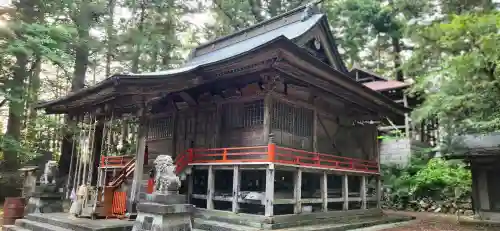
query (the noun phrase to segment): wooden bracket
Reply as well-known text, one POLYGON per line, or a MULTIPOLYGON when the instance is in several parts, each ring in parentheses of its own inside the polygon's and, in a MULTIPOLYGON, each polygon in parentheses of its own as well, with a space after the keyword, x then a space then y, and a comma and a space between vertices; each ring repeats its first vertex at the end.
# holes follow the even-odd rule
POLYGON ((196 106, 198 104, 196 100, 189 94, 186 92, 180 92, 179 95, 187 104, 188 102, 188 105, 192 106, 196 106))

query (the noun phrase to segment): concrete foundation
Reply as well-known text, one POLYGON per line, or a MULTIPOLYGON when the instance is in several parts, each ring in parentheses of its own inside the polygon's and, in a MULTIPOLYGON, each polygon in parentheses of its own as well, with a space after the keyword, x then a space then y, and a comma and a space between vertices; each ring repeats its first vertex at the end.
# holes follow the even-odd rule
POLYGON ((380 209, 340 211, 336 211, 320 213, 296 214, 290 215, 280 215, 272 217, 268 217, 260 215, 244 214, 235 214, 230 212, 220 211, 211 211, 203 209, 196 209, 194 227, 203 230, 226 230, 230 231, 251 230, 312 230, 325 230, 344 230, 375 225, 395 222, 406 221, 412 219, 411 217, 390 216, 384 215, 380 209))

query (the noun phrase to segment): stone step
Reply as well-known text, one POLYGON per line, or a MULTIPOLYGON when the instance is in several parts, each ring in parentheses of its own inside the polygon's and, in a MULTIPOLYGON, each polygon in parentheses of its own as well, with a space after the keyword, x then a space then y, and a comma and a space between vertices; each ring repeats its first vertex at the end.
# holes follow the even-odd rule
POLYGON ((19 227, 23 228, 27 230, 36 231, 71 231, 71 229, 62 228, 51 224, 25 219, 17 219, 15 223, 17 227, 19 227))
POLYGON ((43 225, 49 224, 52 226, 57 227, 57 229, 51 229, 47 228, 44 230, 39 229, 34 231, 89 231, 128 231, 132 230, 133 221, 118 220, 114 219, 102 220, 92 220, 88 218, 75 218, 66 213, 54 213, 50 214, 30 214, 26 215, 24 220, 28 220, 31 222, 43 223, 43 225))
POLYGON ((205 220, 203 219, 198 218, 194 219, 194 228, 196 229, 208 231, 243 231, 261 230, 256 228, 247 226, 232 224, 224 222, 216 221, 205 220))
POLYGON ((13 225, 4 225, 1 230, 4 231, 30 231, 26 229, 24 229, 24 228, 13 225))

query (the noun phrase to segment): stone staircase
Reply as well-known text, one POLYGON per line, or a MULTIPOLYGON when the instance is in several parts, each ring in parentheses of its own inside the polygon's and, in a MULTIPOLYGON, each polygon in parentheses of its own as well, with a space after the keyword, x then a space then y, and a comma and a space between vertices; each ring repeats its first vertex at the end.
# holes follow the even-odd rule
POLYGON ((44 214, 28 214, 22 219, 17 219, 14 225, 3 225, 3 231, 131 231, 133 226, 133 221, 123 220, 96 220, 86 219, 72 218, 66 213, 48 213, 44 214))
MULTIPOLYGON (((250 231, 265 230, 288 231, 342 231, 383 224, 406 221, 413 218, 390 215, 364 216, 334 217, 326 219, 292 219, 288 221, 276 223, 263 223, 254 219, 253 215, 240 215, 249 219, 237 219, 238 215, 232 216, 218 216, 218 211, 214 211, 215 216, 207 215, 209 213, 196 213, 194 220, 194 227, 193 231, 250 231)), ((133 221, 112 219, 108 220, 96 220, 72 218, 66 213, 52 213, 48 214, 29 214, 25 218, 16 220, 15 225, 3 225, 3 231, 131 231, 133 226, 133 221)))

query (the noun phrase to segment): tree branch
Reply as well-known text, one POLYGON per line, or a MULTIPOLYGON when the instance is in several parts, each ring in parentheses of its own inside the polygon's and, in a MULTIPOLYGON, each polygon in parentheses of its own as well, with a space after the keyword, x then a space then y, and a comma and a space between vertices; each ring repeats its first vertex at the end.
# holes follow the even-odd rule
POLYGON ((214 3, 220 10, 229 20, 231 23, 231 28, 232 26, 234 30, 239 30, 241 27, 234 17, 222 7, 218 0, 214 0, 214 3))
POLYGON ((260 1, 261 0, 248 0, 248 2, 251 8, 251 12, 253 16, 257 21, 258 22, 264 21, 265 19, 261 14, 262 7, 260 1))
POLYGON ((306 0, 302 0, 300 1, 295 5, 294 5, 292 9, 300 7, 305 1, 306 0))
POLYGON ((7 102, 7 98, 4 98, 0 103, 0 107, 3 107, 6 103, 7 102))

